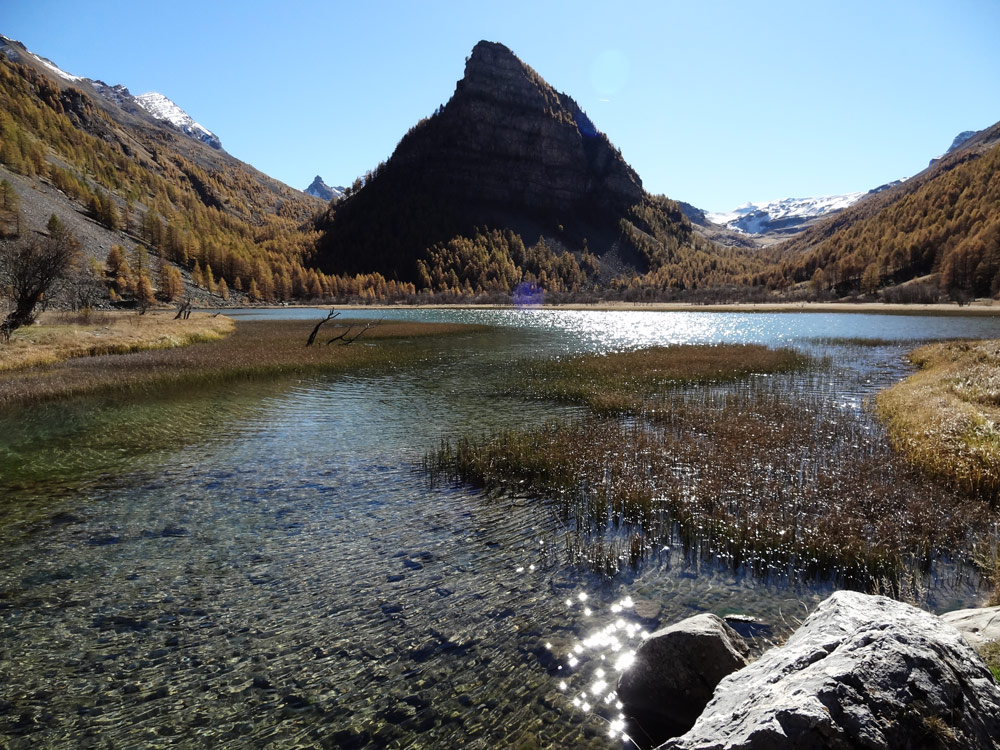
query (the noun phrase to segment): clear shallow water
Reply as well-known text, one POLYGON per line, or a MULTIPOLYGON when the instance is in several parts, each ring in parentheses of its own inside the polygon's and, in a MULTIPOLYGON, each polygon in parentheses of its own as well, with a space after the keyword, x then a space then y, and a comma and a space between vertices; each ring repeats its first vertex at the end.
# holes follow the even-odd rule
MULTIPOLYGON (((641 640, 641 633, 699 611, 756 615, 778 636, 794 626, 829 588, 759 584, 707 566, 686 567, 669 549, 610 585, 567 565, 563 529, 544 503, 487 500, 464 488, 430 488, 418 468, 423 455, 445 437, 543 421, 572 409, 496 395, 496 377, 513 357, 686 342, 742 341, 796 346, 830 358, 829 366, 795 382, 833 408, 848 410, 872 430, 862 400, 909 371, 901 356, 919 340, 950 337, 1000 337, 1000 320, 874 315, 398 310, 344 314, 488 323, 499 329, 430 342, 425 364, 395 377, 315 378, 139 404, 84 402, 0 416, 0 546, 0 736, 11 746, 494 747, 530 740, 549 747, 619 747, 609 735, 617 660, 641 640), (883 339, 878 347, 831 340, 843 338, 883 339)), ((969 603, 976 593, 960 580, 929 581, 925 602, 941 609, 969 603)), ((316 311, 279 310, 266 315, 321 317, 316 311)))

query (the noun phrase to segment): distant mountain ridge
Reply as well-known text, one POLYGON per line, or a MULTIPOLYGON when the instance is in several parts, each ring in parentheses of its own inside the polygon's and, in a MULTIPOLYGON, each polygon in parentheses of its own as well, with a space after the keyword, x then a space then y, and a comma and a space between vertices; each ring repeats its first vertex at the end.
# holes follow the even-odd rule
POLYGON ((801 231, 802 225, 810 220, 843 210, 861 198, 866 192, 859 192, 850 194, 799 199, 791 198, 759 203, 749 202, 729 212, 721 213, 706 213, 707 221, 725 226, 734 231, 754 235, 771 233, 786 234, 801 231))
MULTIPOLYGON (((273 179, 222 150, 217 138, 161 94, 133 97, 127 88, 70 74, 13 40, 0 35, 0 170, 15 187, 28 231, 40 231, 54 212, 79 236, 85 252, 101 266, 113 244, 175 264, 191 293, 202 303, 213 304, 224 298, 219 290, 246 291, 256 299, 272 300, 321 296, 330 283, 309 266, 316 238, 309 225, 324 203, 273 179)), ((165 276, 150 281, 168 299, 180 292, 165 276)), ((114 297, 105 286, 105 303, 129 297, 127 278, 114 297)))
POLYGON ((99 94, 127 112, 135 114, 140 110, 159 122, 166 123, 192 138, 205 143, 215 149, 222 149, 221 141, 216 135, 198 123, 174 102, 162 94, 151 92, 135 96, 123 84, 109 85, 102 81, 90 79, 68 73, 49 60, 29 51, 22 43, 0 35, 0 52, 13 62, 33 61, 68 84, 90 86, 99 94))
POLYGON ((955 139, 960 145, 920 173, 885 190, 873 191, 839 214, 830 217, 780 246, 786 258, 781 272, 784 277, 802 282, 810 280, 821 270, 821 280, 843 294, 860 289, 869 291, 934 273, 941 288, 957 294, 987 296, 1000 293, 1000 159, 1000 122, 967 138, 955 139))

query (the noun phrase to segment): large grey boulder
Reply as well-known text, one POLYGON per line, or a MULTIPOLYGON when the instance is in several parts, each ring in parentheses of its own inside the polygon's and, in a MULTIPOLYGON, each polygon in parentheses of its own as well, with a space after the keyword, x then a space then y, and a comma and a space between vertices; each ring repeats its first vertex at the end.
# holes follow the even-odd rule
POLYGON ((617 689, 618 698, 624 705, 624 712, 630 719, 630 731, 635 733, 637 729, 655 742, 682 733, 691 727, 711 698, 715 688, 721 679, 747 664, 748 647, 741 637, 720 618, 712 614, 699 614, 653 633, 637 650, 633 663, 620 677, 617 689))
POLYGON ((991 642, 1000 640, 1000 606, 986 608, 957 610, 941 615, 941 619, 956 628, 974 648, 979 649, 991 642))
POLYGON ((806 750, 862 748, 929 750, 940 748, 971 750, 1000 748, 1000 690, 983 662, 955 629, 929 613, 887 598, 840 591, 824 601, 783 646, 765 653, 758 661, 721 681, 712 700, 689 733, 666 742, 661 748, 693 750, 806 750))

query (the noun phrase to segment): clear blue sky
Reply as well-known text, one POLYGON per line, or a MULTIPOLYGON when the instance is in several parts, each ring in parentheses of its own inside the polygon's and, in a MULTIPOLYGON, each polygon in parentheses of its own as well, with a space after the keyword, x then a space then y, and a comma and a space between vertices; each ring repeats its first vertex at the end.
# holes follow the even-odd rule
POLYGON ((346 184, 390 155, 403 133, 450 97, 472 47, 481 39, 503 42, 558 89, 575 98, 639 173, 647 189, 712 210, 727 210, 747 201, 861 191, 919 171, 962 130, 984 128, 1000 120, 1000 4, 999 0, 798 2, 550 1, 461 2, 356 0, 200 2, 172 0, 162 3, 61 0, 0 0, 0 31, 73 74, 126 85, 135 94, 158 90, 219 136, 228 152, 292 186, 304 188, 318 172, 331 184, 346 184))

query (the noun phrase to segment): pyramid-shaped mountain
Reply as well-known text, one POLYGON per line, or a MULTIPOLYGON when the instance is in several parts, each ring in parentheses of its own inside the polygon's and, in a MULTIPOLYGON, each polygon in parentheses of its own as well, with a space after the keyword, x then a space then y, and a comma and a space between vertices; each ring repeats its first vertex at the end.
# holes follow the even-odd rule
POLYGON ((355 273, 377 271, 394 278, 417 280, 417 264, 433 246, 489 228, 515 234, 529 249, 544 236, 546 244, 579 254, 585 248, 599 257, 611 253, 616 263, 644 271, 656 266, 663 255, 695 241, 691 228, 675 202, 648 197, 637 174, 571 98, 556 91, 504 45, 485 41, 476 44, 452 98, 432 116, 419 122, 400 142, 389 160, 356 184, 345 200, 331 206, 320 225, 319 260, 328 271, 355 273))

